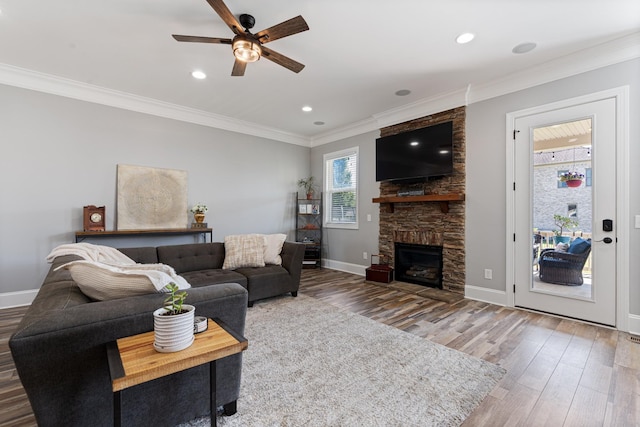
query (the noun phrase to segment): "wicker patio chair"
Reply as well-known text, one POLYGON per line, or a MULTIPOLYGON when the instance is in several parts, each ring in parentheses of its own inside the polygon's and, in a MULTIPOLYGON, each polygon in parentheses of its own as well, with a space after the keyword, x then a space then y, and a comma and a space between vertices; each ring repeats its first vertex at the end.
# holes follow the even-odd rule
POLYGON ((539 276, 540 280, 549 283, 572 286, 578 286, 583 284, 582 270, 590 253, 591 247, 591 240, 584 241, 589 245, 584 245, 585 249, 583 252, 577 253, 564 252, 553 249, 544 249, 541 253, 539 259, 539 276))

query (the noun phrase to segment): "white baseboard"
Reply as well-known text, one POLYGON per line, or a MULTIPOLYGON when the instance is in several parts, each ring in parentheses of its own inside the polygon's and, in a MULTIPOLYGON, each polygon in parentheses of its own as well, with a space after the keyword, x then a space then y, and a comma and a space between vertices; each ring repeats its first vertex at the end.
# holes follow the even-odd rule
POLYGON ((38 292, 38 288, 33 290, 21 291, 2 293, 0 293, 0 309, 15 307, 21 306, 30 305, 38 292))
POLYGON ((322 262, 322 266, 327 268, 354 274, 361 276, 365 276, 366 270, 369 266, 365 266, 337 261, 333 260, 323 259, 322 262))
POLYGON ((628 317, 628 332, 631 334, 640 336, 640 317, 639 315, 629 314, 628 317))
POLYGON ((490 289, 476 286, 466 285, 465 288, 465 298, 493 304, 503 306, 507 306, 507 296, 505 291, 490 289))

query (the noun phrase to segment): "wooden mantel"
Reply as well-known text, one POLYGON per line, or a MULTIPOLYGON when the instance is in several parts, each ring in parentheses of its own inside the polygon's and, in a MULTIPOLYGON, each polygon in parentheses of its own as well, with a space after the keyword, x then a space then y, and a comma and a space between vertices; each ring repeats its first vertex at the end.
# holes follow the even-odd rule
POLYGON ((448 213, 449 209, 449 202, 454 201, 465 201, 465 194, 444 194, 440 195, 431 194, 427 195, 407 196, 394 196, 373 198, 372 203, 389 204, 390 213, 394 211, 394 203, 413 203, 436 202, 440 204, 440 208, 443 213, 448 213))

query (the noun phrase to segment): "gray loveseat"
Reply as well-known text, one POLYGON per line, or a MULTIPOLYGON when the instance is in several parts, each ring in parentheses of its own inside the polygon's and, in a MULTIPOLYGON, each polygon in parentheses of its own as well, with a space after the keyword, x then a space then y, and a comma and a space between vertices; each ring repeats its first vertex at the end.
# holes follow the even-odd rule
MULTIPOLYGON (((80 258, 74 255, 66 255, 55 259, 38 293, 9 342, 13 359, 22 383, 28 396, 39 426, 113 426, 113 398, 105 346, 116 339, 153 330, 152 312, 163 304, 164 294, 151 294, 106 301, 93 301, 84 295, 65 268, 54 272, 55 267, 80 258)), ((297 293, 302 262, 303 245, 285 242, 282 254, 283 265, 233 271, 219 270, 225 247, 220 243, 212 243, 125 249, 121 250, 137 262, 162 262, 172 266, 192 284, 188 291, 188 302, 196 307, 196 315, 220 319, 240 334, 244 333, 248 296, 253 291, 253 301, 286 292, 297 293)), ((171 426, 209 414, 209 367, 205 365, 127 389, 122 392, 122 419, 125 426, 171 426)), ((238 354, 221 360, 217 363, 217 406, 223 406, 226 413, 234 413, 239 395, 242 355, 238 354)))

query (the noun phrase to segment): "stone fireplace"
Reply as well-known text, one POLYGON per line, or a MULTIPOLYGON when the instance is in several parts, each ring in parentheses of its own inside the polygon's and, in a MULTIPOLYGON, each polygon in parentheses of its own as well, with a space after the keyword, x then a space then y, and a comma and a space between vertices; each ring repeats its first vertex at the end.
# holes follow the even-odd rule
MULTIPOLYGON (((454 139, 454 173, 448 176, 416 184, 406 185, 390 182, 380 182, 380 212, 379 253, 385 256, 394 267, 397 281, 410 281, 398 276, 398 266, 396 258, 396 244, 407 244, 412 248, 416 245, 441 248, 442 256, 440 278, 438 285, 430 283, 418 283, 423 285, 435 287, 459 293, 464 293, 465 279, 465 204, 464 200, 465 182, 465 107, 460 107, 451 110, 381 129, 381 136, 386 136, 447 121, 453 121, 454 139), (397 199, 398 192, 422 192, 426 195, 455 195, 449 202, 430 201, 429 197, 397 199), (394 197, 393 203, 384 202, 385 198, 394 197)), ((418 269, 408 273, 429 276, 434 274, 431 267, 427 270, 419 263, 418 269)))

